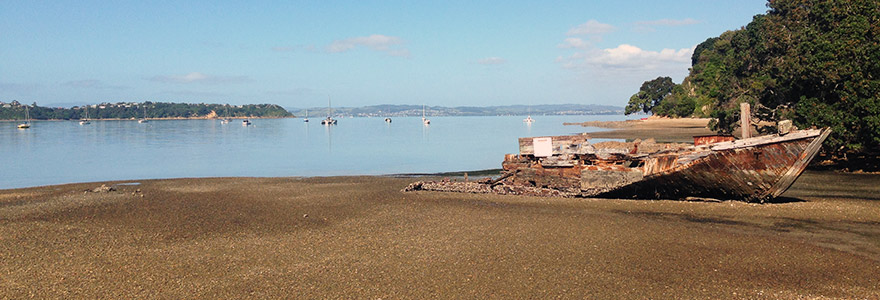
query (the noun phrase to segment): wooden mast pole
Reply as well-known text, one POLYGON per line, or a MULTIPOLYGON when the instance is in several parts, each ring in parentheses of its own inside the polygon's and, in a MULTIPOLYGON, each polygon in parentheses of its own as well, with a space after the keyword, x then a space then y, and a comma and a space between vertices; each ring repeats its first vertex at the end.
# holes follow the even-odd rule
POLYGON ((751 137, 750 124, 750 103, 741 103, 740 109, 742 136, 743 139, 751 137))

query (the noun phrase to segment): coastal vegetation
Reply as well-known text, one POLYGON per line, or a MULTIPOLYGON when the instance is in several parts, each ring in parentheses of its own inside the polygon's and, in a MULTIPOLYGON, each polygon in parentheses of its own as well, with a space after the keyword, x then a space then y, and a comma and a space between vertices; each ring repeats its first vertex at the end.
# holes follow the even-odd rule
MULTIPOLYGON (((282 107, 274 104, 251 104, 245 105, 213 104, 197 103, 199 104, 181 103, 155 102, 146 101, 140 103, 132 102, 105 103, 83 106, 76 106, 69 108, 38 106, 36 102, 28 106, 31 119, 40 120, 72 120, 88 118, 93 119, 120 119, 155 118, 214 118, 221 117, 274 118, 293 117, 293 115, 282 107)), ((24 118, 24 105, 15 100, 9 103, 0 102, 0 120, 16 120, 24 118)))
MULTIPOLYGON (((876 153, 880 150, 880 2, 869 0, 838 1, 834 0, 770 0, 766 14, 757 15, 744 27, 709 38, 695 48, 689 74, 681 84, 674 84, 669 77, 661 77, 646 82, 630 100, 626 114, 642 111, 662 116, 679 117, 712 117, 710 128, 722 133, 732 133, 739 124, 739 103, 749 103, 753 108, 750 116, 754 124, 771 124, 784 119, 792 120, 798 127, 831 127, 834 133, 825 141, 825 151, 837 155, 876 153)), ((759 125, 756 129, 760 132, 773 132, 775 127, 759 125)))

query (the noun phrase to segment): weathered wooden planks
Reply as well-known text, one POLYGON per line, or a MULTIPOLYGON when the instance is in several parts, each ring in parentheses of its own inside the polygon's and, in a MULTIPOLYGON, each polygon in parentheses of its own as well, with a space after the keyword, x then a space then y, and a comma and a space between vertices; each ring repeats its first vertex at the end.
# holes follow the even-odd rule
POLYGON ((535 155, 535 151, 533 141, 536 138, 551 138, 552 154, 556 155, 573 153, 576 149, 578 145, 586 144, 588 136, 584 135, 570 135, 568 136, 560 136, 538 137, 519 138, 519 149, 521 155, 535 155))

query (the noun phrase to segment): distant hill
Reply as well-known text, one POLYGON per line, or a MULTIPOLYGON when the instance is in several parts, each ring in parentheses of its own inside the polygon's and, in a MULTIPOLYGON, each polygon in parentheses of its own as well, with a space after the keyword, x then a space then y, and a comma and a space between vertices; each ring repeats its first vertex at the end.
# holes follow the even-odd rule
MULTIPOLYGON (((464 106, 456 107, 430 106, 425 107, 425 114, 431 116, 481 116, 530 115, 612 115, 623 114, 625 108, 615 106, 584 104, 549 104, 547 105, 536 105, 532 106, 524 105, 495 106, 479 107, 464 106)), ((343 107, 333 108, 333 115, 344 117, 385 117, 422 116, 422 105, 397 105, 385 104, 360 107, 343 107)), ((313 107, 311 108, 287 108, 290 112, 297 116, 304 116, 307 109, 310 116, 327 116, 327 107, 313 107)))
MULTIPOLYGON (((160 119, 165 118, 172 119, 177 118, 188 119, 235 117, 260 118, 276 118, 293 117, 293 115, 281 106, 273 104, 251 104, 247 105, 172 103, 147 101, 142 103, 132 102, 105 103, 83 106, 74 106, 70 108, 38 106, 34 104, 28 106, 30 118, 36 120, 66 120, 86 118, 87 110, 89 119, 120 119, 155 118, 160 119)), ((14 101, 7 103, 0 101, 0 120, 19 120, 25 118, 25 105, 14 101)))

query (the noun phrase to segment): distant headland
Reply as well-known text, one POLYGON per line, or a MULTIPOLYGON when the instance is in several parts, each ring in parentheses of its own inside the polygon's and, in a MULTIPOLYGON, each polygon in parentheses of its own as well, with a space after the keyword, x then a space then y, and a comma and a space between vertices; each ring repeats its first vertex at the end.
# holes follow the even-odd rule
POLYGON ((289 112, 277 104, 254 104, 242 105, 193 103, 137 102, 102 103, 92 105, 74 106, 70 108, 56 107, 43 107, 36 104, 26 105, 13 101, 8 103, 0 101, 0 120, 20 120, 25 118, 25 105, 29 112, 30 119, 37 120, 119 119, 137 119, 141 118, 154 119, 200 119, 223 118, 278 118, 295 117, 289 112))

